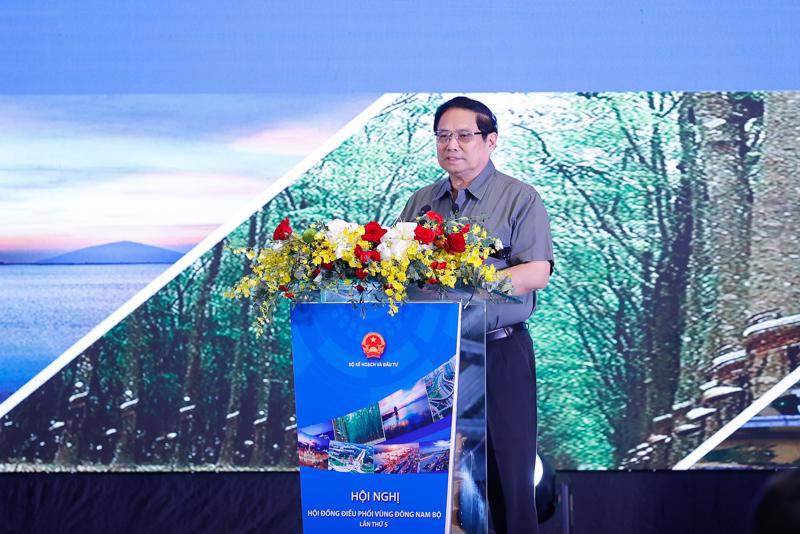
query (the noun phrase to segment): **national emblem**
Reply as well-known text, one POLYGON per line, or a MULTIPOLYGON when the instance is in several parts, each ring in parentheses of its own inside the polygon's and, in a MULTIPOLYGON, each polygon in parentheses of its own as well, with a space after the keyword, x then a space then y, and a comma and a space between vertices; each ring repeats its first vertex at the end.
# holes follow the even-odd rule
POLYGON ((368 332, 361 341, 361 346, 367 358, 380 358, 385 350, 386 342, 382 335, 376 332, 368 332))

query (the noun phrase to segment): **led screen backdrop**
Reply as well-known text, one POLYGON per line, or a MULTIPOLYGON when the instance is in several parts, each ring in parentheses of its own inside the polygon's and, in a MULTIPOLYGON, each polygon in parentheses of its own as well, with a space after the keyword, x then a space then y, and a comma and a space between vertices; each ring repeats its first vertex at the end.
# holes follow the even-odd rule
POLYGON ((0 265, 0 401, 4 400, 109 315, 314 150, 374 100, 370 95, 305 95, 138 95, 0 96, 0 265))
MULTIPOLYGON (((793 388, 800 348, 800 207, 795 200, 800 186, 800 93, 654 93, 477 94, 499 115, 500 135, 494 159, 497 167, 534 185, 544 198, 553 226, 557 268, 529 325, 536 343, 542 453, 560 468, 589 469, 792 465, 798 461, 798 396, 793 388)), ((287 308, 282 309, 264 337, 257 339, 250 327, 256 313, 246 301, 229 301, 221 295, 248 267, 226 247, 263 244, 279 220, 288 215, 295 225, 334 218, 392 223, 413 191, 444 176, 436 163, 431 131, 433 112, 445 95, 405 94, 387 96, 360 126, 246 219, 220 242, 206 242, 201 256, 56 374, 6 413, 0 420, 0 461, 5 469, 294 469, 297 461, 287 308)))

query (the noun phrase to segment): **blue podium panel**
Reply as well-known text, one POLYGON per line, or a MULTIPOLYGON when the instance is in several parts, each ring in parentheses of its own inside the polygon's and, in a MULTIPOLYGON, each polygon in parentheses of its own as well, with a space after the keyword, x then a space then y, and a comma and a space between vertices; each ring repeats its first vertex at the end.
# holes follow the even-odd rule
POLYGON ((454 435, 460 346, 461 306, 454 302, 429 302, 405 304, 394 317, 388 315, 386 306, 370 304, 360 308, 347 303, 298 304, 292 312, 292 336, 298 428, 298 439, 304 530, 305 534, 367 532, 374 528, 382 532, 443 533, 449 531, 455 444, 454 435))

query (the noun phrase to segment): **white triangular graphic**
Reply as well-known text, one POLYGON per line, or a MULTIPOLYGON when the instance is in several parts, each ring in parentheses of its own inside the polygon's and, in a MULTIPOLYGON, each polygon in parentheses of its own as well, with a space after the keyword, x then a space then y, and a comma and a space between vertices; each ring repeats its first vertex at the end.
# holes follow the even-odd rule
POLYGON ((800 379, 800 366, 787 375, 779 382, 751 404, 685 457, 675 464, 672 470, 688 470, 750 420, 768 406, 785 392, 794 386, 800 379))

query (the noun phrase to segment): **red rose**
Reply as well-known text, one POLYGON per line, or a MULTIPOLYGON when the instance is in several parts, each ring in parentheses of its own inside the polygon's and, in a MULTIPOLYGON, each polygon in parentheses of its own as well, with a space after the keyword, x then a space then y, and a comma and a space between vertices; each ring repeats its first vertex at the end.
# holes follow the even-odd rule
POLYGON ((292 233, 292 229, 290 226, 288 217, 287 217, 281 221, 275 230, 273 234, 273 240, 285 240, 289 238, 292 233))
POLYGON ((362 292, 366 289, 361 285, 359 284, 355 287, 358 292, 362 292))
POLYGON ((435 237, 434 231, 421 225, 417 225, 414 232, 416 240, 423 244, 428 244, 432 243, 435 237))
POLYGON ((438 224, 442 224, 443 222, 443 218, 441 215, 434 211, 429 211, 425 213, 425 216, 434 221, 438 224))
POLYGON ((432 262, 431 267, 436 270, 446 269, 447 264, 446 262, 432 262))
POLYGON ((360 245, 356 245, 354 250, 354 254, 355 256, 360 262, 365 263, 368 261, 369 257, 368 252, 363 250, 360 245))
POLYGON ((438 284, 438 280, 434 278, 429 278, 427 282, 432 285, 438 284))
POLYGON ((333 268, 333 263, 325 262, 320 264, 321 268, 323 268, 327 270, 332 270, 333 268))
POLYGON ((367 241, 375 243, 379 243, 383 235, 387 233, 386 229, 382 228, 380 224, 374 221, 371 221, 365 225, 365 230, 362 238, 367 241))
POLYGON ((366 250, 362 249, 360 245, 356 245, 354 250, 354 254, 359 261, 363 263, 367 263, 369 261, 380 261, 381 257, 380 253, 376 250, 366 250))
POLYGON ((292 299, 296 296, 294 294, 290 292, 287 292, 283 295, 288 299, 292 299))
POLYGON ((453 234, 446 234, 445 251, 452 253, 461 253, 465 251, 465 244, 466 246, 464 235, 461 233, 457 233, 453 234))
POLYGON ((434 230, 436 236, 442 236, 444 233, 444 229, 443 225, 437 225, 434 230))
POLYGON ((466 234, 470 229, 470 224, 466 224, 462 229, 461 232, 462 234, 466 234))
POLYGON ((360 280, 364 280, 368 275, 368 274, 365 270, 361 269, 356 269, 355 272, 356 278, 357 276, 360 280))

